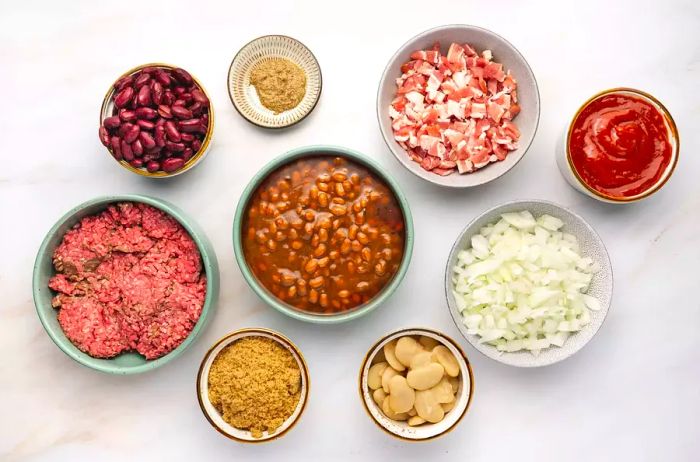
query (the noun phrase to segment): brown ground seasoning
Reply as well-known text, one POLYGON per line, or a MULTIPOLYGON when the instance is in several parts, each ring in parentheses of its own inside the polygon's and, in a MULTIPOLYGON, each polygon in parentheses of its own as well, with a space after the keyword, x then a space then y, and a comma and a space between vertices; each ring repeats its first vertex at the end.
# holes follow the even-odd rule
POLYGON ((303 70, 296 64, 286 58, 275 58, 258 63, 251 71, 250 82, 255 88, 262 105, 277 114, 292 109, 298 105, 305 95, 306 81, 306 76, 303 70))
POLYGON ((294 411, 300 399, 301 373, 297 362, 289 350, 269 338, 259 337, 245 337, 224 348, 214 360, 208 376, 209 392, 209 399, 226 422, 239 429, 250 430, 253 437, 260 438, 265 431, 272 433, 283 424, 294 411))

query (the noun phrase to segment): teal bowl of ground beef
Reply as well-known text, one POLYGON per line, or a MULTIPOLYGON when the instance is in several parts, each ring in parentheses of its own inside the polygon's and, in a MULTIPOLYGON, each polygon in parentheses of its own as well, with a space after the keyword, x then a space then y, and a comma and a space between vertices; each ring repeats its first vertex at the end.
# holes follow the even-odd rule
POLYGON ((107 373, 124 375, 145 372, 161 366, 180 356, 196 339, 213 313, 219 290, 219 270, 214 250, 201 228, 178 208, 165 201, 144 195, 119 195, 100 197, 81 204, 68 212, 49 231, 38 252, 33 272, 33 296, 39 318, 48 335, 63 352, 82 365, 107 373))

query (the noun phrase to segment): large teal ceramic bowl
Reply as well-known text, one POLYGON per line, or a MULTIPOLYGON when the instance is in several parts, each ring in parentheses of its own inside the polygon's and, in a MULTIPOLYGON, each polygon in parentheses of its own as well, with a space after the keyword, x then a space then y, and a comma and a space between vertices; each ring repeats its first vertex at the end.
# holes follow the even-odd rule
POLYGON ((273 160, 263 167, 252 179, 243 192, 238 204, 233 225, 233 241, 236 260, 246 281, 258 296, 275 309, 293 318, 308 322, 328 324, 344 322, 361 317, 378 307, 394 293, 403 279, 408 269, 413 251, 414 231, 411 212, 406 198, 395 181, 383 168, 361 153, 344 147, 328 145, 314 145, 291 150, 273 160), (242 243, 244 236, 242 229, 245 213, 249 200, 262 181, 271 173, 280 167, 301 158, 319 155, 334 155, 350 159, 368 168, 391 189, 403 213, 405 224, 405 241, 403 259, 395 276, 377 295, 366 303, 347 311, 335 314, 320 314, 300 310, 282 301, 264 287, 258 280, 250 269, 245 259, 242 243))
POLYGON ((35 262, 33 276, 33 294, 35 306, 42 325, 53 341, 61 350, 78 363, 99 371, 119 375, 134 374, 149 371, 168 363, 182 354, 200 334, 214 310, 219 290, 219 270, 214 250, 201 228, 178 208, 165 201, 144 195, 117 195, 96 198, 79 205, 68 212, 51 228, 41 245, 35 262), (204 306, 198 322, 188 337, 174 350, 168 354, 155 360, 147 360, 139 354, 133 352, 125 353, 109 359, 94 358, 79 350, 65 335, 57 320, 57 310, 53 308, 51 303, 53 294, 48 285, 49 280, 55 273, 52 261, 53 252, 60 243, 65 233, 83 218, 104 211, 109 205, 118 202, 138 202, 147 204, 165 212, 177 220, 188 232, 195 242, 201 255, 203 267, 207 276, 207 289, 204 306))

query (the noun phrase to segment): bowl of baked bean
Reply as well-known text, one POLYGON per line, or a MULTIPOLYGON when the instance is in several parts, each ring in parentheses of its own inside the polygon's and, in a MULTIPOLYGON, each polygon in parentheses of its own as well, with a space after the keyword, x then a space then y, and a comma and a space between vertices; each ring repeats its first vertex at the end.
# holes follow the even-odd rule
POLYGON ((307 146, 290 151, 270 162, 257 173, 245 189, 238 204, 234 221, 233 237, 236 260, 247 282, 258 296, 278 311, 300 320, 319 323, 337 323, 357 318, 373 310, 393 294, 404 277, 410 262, 414 239, 412 218, 408 203, 396 182, 374 162, 356 151, 336 146, 307 146))

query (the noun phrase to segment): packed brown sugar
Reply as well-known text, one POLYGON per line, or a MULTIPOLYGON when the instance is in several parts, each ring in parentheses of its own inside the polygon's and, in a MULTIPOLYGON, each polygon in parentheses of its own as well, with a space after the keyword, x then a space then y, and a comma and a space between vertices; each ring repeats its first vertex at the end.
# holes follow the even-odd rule
POLYGON ((259 337, 245 337, 224 348, 213 361, 208 377, 208 391, 209 399, 225 421, 236 428, 250 431, 253 437, 258 438, 262 437, 264 432, 273 433, 292 415, 299 401, 301 392, 301 373, 297 362, 289 350, 269 338, 259 337))

